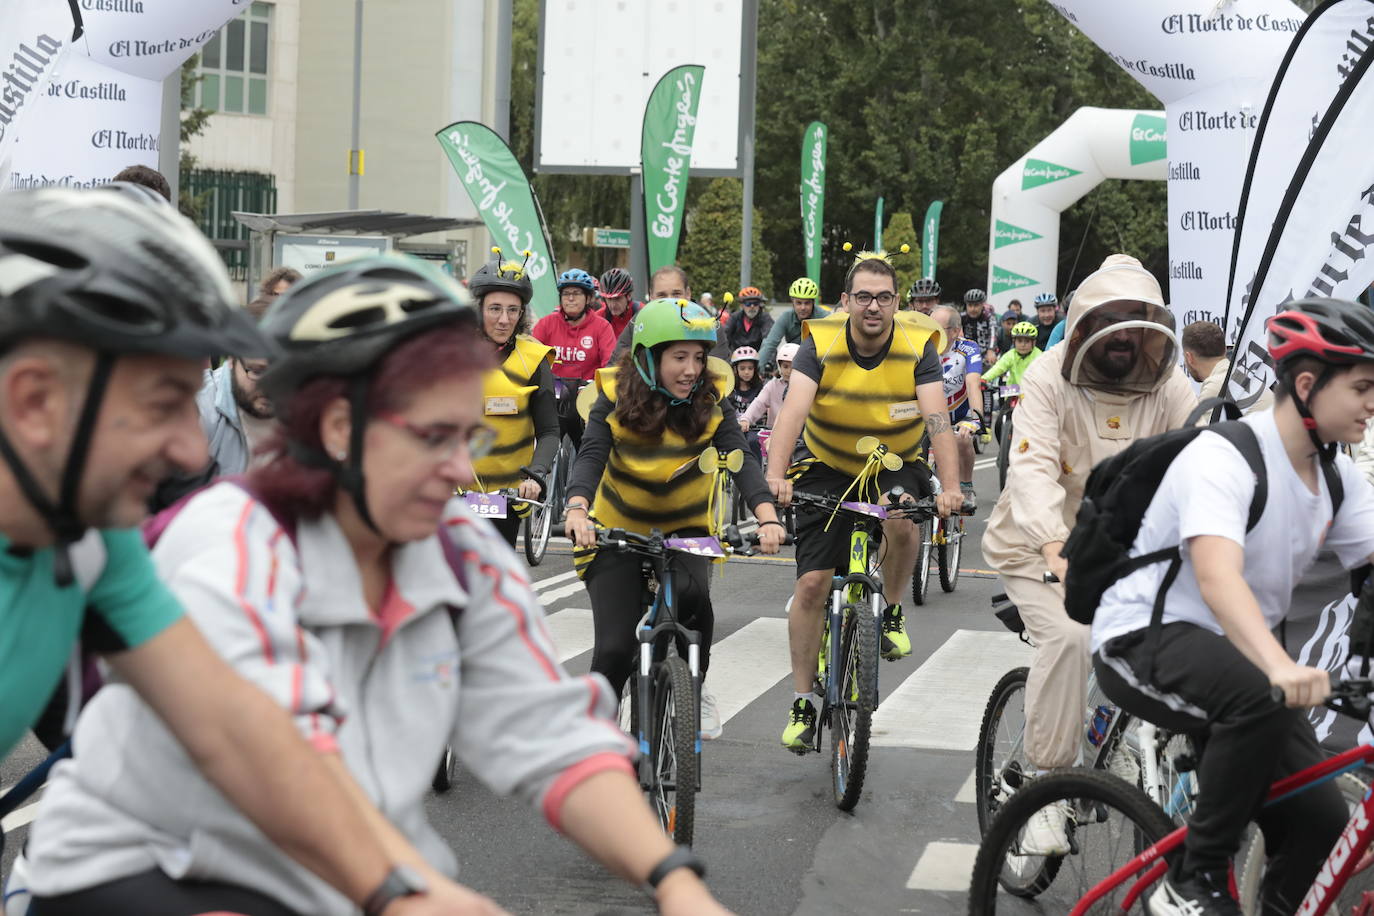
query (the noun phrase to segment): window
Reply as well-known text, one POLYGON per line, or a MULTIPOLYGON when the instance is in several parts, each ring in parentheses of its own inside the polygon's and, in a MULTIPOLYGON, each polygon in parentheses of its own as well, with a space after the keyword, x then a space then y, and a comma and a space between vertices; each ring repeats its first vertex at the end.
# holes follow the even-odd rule
POLYGON ((230 22, 202 48, 199 71, 202 78, 199 84, 197 101, 199 106, 208 110, 259 115, 267 115, 269 42, 273 3, 253 2, 243 14, 230 22))

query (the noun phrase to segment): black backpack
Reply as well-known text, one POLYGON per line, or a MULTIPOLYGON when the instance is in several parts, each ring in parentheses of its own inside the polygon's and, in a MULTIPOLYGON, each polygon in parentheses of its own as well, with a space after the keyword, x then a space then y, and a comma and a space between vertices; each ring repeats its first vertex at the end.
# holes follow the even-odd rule
MULTIPOLYGON (((1221 402, 1231 420, 1203 427, 1195 426, 1197 419, 1219 402, 1212 398, 1199 405, 1183 428, 1139 440, 1120 453, 1097 464, 1090 473, 1072 531, 1061 552, 1069 562, 1065 588, 1065 608, 1071 620, 1090 625, 1107 589, 1120 579, 1144 567, 1166 561, 1170 564, 1159 590, 1153 610, 1150 628, 1156 629, 1162 620, 1165 598, 1182 565, 1180 545, 1173 545, 1135 557, 1129 556, 1145 514, 1165 474, 1179 452, 1203 432, 1224 436, 1242 455, 1255 475, 1256 485, 1249 510, 1246 532, 1257 524, 1267 499, 1267 474, 1258 439, 1249 425, 1239 422, 1240 409, 1232 402, 1221 402)), ((1333 502, 1333 518, 1343 500, 1343 487, 1333 462, 1319 462, 1333 502)))

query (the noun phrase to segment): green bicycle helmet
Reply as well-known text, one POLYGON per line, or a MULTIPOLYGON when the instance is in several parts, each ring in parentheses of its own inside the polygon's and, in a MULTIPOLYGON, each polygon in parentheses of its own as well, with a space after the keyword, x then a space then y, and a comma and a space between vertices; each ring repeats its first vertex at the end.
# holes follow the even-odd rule
POLYGON ((1026 337, 1034 339, 1039 335, 1035 324, 1027 321, 1020 321, 1013 326, 1010 333, 1011 338, 1026 337))
POLYGON ((813 280, 808 277, 800 277, 793 282, 789 289, 789 298, 818 300, 820 293, 818 284, 813 280))
MULTIPOLYGON (((699 304, 683 299, 657 299, 649 302, 636 314, 631 346, 632 362, 639 375, 649 388, 668 397, 673 407, 690 399, 676 399, 658 384, 653 349, 663 344, 684 341, 704 343, 708 350, 717 343, 717 324, 711 313, 699 304)), ((693 388, 693 395, 705 379, 704 373, 693 388)))
POLYGON ((296 441, 288 442, 290 454, 305 465, 329 470, 352 497, 361 517, 374 531, 378 530, 366 503, 362 459, 372 369, 392 349, 415 334, 447 324, 478 324, 471 294, 437 268, 410 255, 391 254, 354 259, 313 274, 294 285, 274 302, 262 320, 261 329, 276 344, 282 354, 272 362, 258 385, 281 417, 287 415, 291 395, 316 377, 333 376, 347 378, 352 427, 348 455, 343 462, 313 446, 296 441))

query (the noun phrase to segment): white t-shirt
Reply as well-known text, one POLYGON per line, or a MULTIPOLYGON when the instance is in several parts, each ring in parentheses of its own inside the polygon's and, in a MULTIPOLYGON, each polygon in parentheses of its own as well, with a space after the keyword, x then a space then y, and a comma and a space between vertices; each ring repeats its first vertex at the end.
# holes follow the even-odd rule
MULTIPOLYGON (((1205 535, 1223 536, 1244 546, 1244 575, 1271 629, 1287 615, 1294 588, 1323 545, 1332 549, 1346 568, 1358 566, 1374 553, 1374 490, 1345 454, 1337 455, 1337 468, 1345 489, 1339 516, 1332 524, 1330 499, 1323 474, 1317 472, 1319 491, 1313 494, 1299 477, 1286 454, 1272 411, 1244 417, 1259 439, 1268 478, 1267 500, 1257 525, 1248 535, 1245 529, 1256 480, 1242 454, 1221 436, 1204 432, 1182 450, 1166 472, 1148 508, 1129 556, 1137 556, 1180 543, 1184 561, 1165 601, 1163 622, 1187 621, 1224 636, 1221 626, 1201 596, 1187 544, 1189 538, 1205 535)), ((1125 577, 1108 588, 1095 615, 1090 637, 1094 653, 1108 640, 1148 626, 1154 602, 1169 564, 1161 561, 1125 577)))

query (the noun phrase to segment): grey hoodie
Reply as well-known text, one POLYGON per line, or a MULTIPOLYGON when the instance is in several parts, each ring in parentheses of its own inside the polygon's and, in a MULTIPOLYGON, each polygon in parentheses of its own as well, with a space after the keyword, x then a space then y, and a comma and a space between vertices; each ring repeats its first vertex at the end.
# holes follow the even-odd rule
MULTIPOLYGON (((609 718, 616 704, 601 676, 573 678, 562 669, 536 599, 513 553, 489 524, 455 500, 441 534, 397 548, 391 575, 401 612, 377 621, 364 603, 360 575, 342 532, 331 516, 299 523, 293 543, 267 510, 234 483, 222 482, 195 496, 164 531, 153 554, 158 570, 211 644, 240 672, 291 711, 304 735, 324 753, 336 748, 364 791, 437 870, 456 875, 454 856, 425 818, 423 801, 445 745, 450 743, 466 767, 498 794, 513 794, 539 807, 556 828, 566 793, 586 777, 611 767, 630 772, 631 743, 609 718), (438 537, 450 537, 464 561, 461 585, 447 562, 438 537), (463 608, 455 623, 448 608, 463 608)), ((71 892, 158 867, 171 877, 230 882, 258 890, 303 914, 355 914, 354 905, 275 847, 201 775, 154 713, 124 684, 102 688, 79 718, 74 737, 75 757, 55 768, 28 845, 31 886, 38 897, 71 892)))

